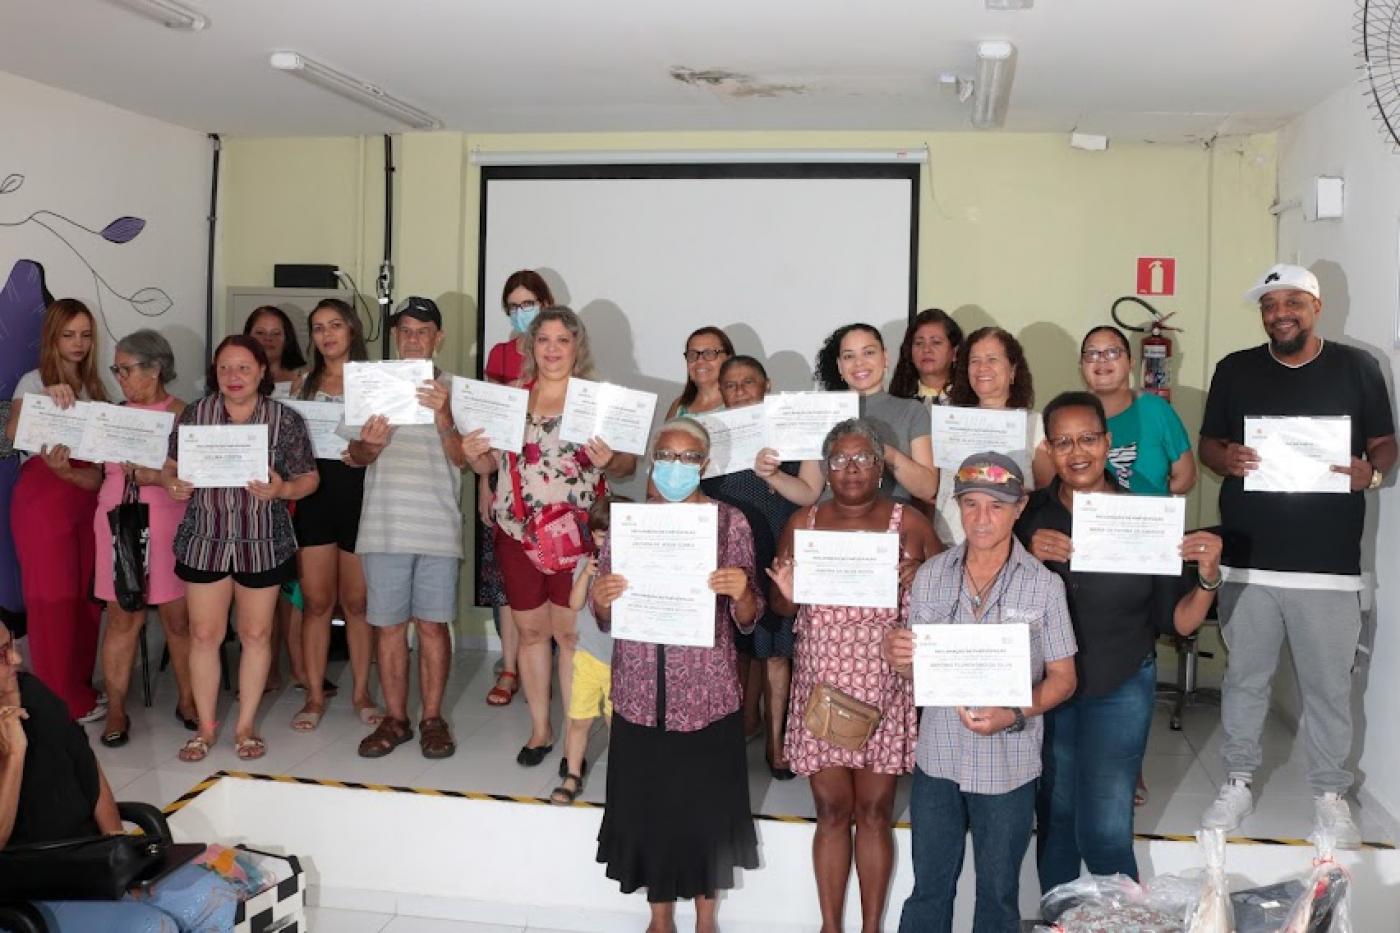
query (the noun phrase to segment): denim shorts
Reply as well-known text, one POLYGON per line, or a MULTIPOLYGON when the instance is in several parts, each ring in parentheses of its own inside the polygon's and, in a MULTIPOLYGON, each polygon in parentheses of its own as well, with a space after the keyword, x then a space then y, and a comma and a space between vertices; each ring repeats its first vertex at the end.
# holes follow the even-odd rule
POLYGON ((460 559, 452 557, 412 554, 365 553, 361 556, 367 587, 367 617, 370 625, 391 626, 413 619, 424 621, 450 623, 456 620, 456 604, 460 559))

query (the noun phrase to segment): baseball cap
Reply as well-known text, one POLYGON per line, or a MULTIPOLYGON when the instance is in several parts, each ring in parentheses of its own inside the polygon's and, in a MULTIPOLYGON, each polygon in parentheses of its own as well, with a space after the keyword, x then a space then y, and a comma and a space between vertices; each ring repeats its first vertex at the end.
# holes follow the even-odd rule
POLYGON ((433 324, 440 328, 442 327, 442 316, 435 302, 431 299, 418 296, 409 296, 398 305, 390 321, 391 326, 397 326, 404 315, 423 322, 433 324))
POLYGON ((1245 293, 1245 299, 1251 303, 1256 302, 1266 293, 1278 290, 1300 290, 1308 293, 1314 297, 1320 299, 1320 289, 1317 277, 1309 270, 1298 265, 1280 263, 1272 266, 1250 290, 1245 293))
POLYGON ((971 455, 962 462, 956 473, 953 494, 955 498, 971 492, 984 492, 1003 502, 1014 503, 1020 500, 1025 494, 1023 473, 1020 466, 1012 459, 1002 454, 993 452, 984 452, 971 455))

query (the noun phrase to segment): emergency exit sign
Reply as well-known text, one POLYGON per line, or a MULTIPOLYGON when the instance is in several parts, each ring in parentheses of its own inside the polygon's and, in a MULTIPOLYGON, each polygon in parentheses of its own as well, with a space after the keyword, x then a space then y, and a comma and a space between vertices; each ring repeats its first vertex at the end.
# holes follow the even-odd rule
POLYGON ((1176 275, 1176 259, 1169 257, 1139 257, 1137 261, 1136 294, 1142 296, 1171 296, 1175 295, 1176 275))

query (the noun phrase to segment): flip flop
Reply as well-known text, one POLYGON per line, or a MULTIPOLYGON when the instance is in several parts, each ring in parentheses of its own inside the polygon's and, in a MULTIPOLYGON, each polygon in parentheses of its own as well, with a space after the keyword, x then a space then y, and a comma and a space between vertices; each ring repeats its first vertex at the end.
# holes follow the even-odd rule
POLYGON ((235 742, 235 749, 237 757, 241 760, 248 761, 262 758, 266 753, 266 744, 260 737, 250 736, 235 742))
POLYGON ((324 715, 324 710, 313 710, 304 708, 292 718, 290 726, 294 731, 305 732, 315 731, 324 715))
POLYGON ((188 763, 195 763, 203 761, 208 755, 211 744, 200 736, 194 736, 186 741, 178 753, 179 760, 188 763))

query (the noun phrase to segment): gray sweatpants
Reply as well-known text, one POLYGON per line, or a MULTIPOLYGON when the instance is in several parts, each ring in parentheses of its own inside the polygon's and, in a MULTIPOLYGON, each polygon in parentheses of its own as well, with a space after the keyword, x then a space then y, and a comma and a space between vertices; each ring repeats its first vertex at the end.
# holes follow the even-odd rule
POLYGON ((1254 774, 1263 763, 1259 740, 1269 706, 1272 679, 1277 667, 1281 647, 1286 637, 1293 657, 1303 703, 1302 731, 1309 762, 1309 781, 1314 795, 1326 792, 1346 793, 1354 779, 1344 766, 1352 748, 1353 732, 1351 710, 1352 675, 1361 625, 1359 599, 1355 592, 1277 587, 1226 582, 1220 592, 1219 604, 1223 638, 1230 652, 1222 693, 1223 759, 1228 773, 1254 774))

